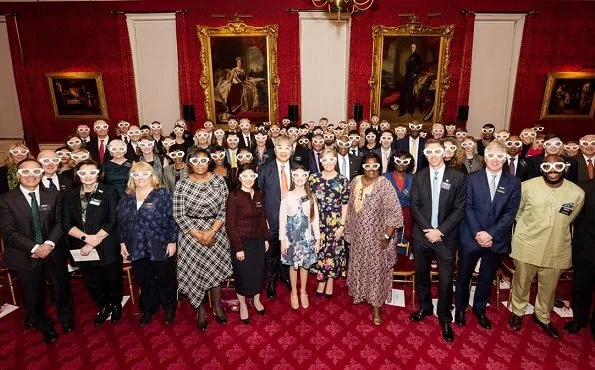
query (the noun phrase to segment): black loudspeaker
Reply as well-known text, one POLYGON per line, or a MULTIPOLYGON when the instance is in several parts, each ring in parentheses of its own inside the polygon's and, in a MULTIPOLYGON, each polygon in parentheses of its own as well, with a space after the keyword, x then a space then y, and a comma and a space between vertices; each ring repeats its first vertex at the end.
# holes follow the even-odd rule
POLYGON ((461 105, 458 110, 458 114, 457 118, 459 122, 464 122, 468 120, 469 110, 469 106, 465 105, 461 105))
POLYGON ((299 116, 298 109, 298 105, 288 105, 288 110, 287 117, 294 123, 298 121, 299 116))
POLYGON ((183 117, 185 121, 189 122, 193 122, 196 120, 195 113, 195 109, 193 105, 184 105, 183 108, 183 117))
POLYGON ((358 122, 362 120, 363 118, 363 107, 360 103, 356 103, 353 107, 353 114, 354 120, 358 121, 358 122))

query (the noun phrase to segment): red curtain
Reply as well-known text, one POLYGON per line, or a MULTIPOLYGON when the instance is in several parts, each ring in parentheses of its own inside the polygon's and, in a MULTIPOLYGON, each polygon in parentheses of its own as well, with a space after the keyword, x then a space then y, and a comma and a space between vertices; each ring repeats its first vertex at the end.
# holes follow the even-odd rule
POLYGON ((457 102, 457 106, 468 105, 470 88, 470 79, 472 59, 473 40, 474 32, 474 27, 475 13, 470 13, 465 15, 465 20, 463 42, 463 50, 461 60, 461 69, 459 77, 458 91, 457 102))
POLYGON ((118 31, 121 53, 122 83, 121 87, 124 91, 124 97, 127 109, 129 113, 128 121, 137 124, 144 124, 139 122, 137 101, 136 96, 136 90, 132 57, 131 47, 125 14, 117 14, 118 31))

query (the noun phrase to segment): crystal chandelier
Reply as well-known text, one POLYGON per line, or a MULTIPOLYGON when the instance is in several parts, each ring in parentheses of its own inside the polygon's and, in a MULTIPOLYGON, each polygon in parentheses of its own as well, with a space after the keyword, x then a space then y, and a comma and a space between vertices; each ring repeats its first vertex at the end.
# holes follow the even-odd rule
POLYGON ((347 13, 352 14, 355 12, 362 12, 370 8, 374 1, 375 0, 359 0, 361 1, 353 0, 312 0, 313 4, 317 7, 328 7, 329 13, 337 13, 337 20, 340 21, 341 19, 341 13, 347 13))

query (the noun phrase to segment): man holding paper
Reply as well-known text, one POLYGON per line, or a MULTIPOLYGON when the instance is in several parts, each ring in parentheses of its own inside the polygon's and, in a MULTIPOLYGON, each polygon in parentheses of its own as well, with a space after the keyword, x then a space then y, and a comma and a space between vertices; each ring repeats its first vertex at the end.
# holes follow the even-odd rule
POLYGON ((40 163, 32 159, 26 159, 18 164, 18 172, 19 186, 0 197, 0 231, 5 245, 4 260, 7 267, 15 271, 23 291, 23 299, 27 317, 35 329, 41 331, 46 345, 56 342, 58 335, 55 330, 53 320, 45 313, 45 280, 49 282, 54 294, 58 315, 64 332, 71 332, 74 328, 73 316, 74 310, 65 258, 67 253, 61 242, 62 238, 61 221, 61 204, 59 191, 39 186, 44 171, 40 163))

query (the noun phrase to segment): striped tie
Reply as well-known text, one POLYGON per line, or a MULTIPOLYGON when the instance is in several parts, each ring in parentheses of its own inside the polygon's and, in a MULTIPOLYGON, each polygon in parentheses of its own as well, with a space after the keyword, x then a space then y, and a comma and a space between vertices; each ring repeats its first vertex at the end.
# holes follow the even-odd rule
POLYGON ((32 216, 34 231, 34 242, 37 244, 43 244, 43 239, 39 207, 35 194, 35 192, 30 192, 29 195, 31 198, 31 204, 32 216))

